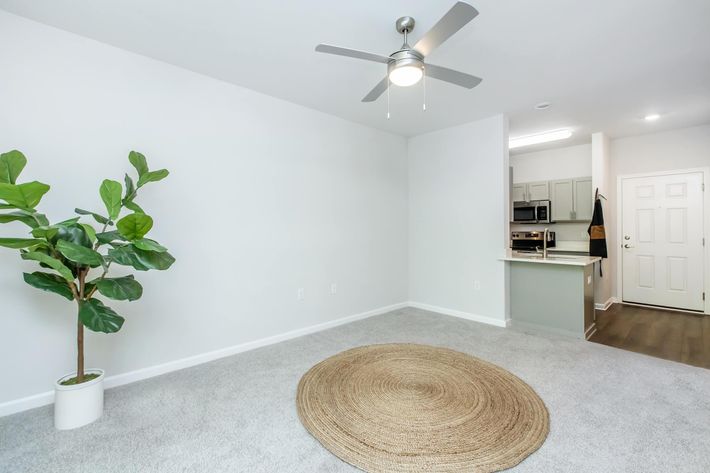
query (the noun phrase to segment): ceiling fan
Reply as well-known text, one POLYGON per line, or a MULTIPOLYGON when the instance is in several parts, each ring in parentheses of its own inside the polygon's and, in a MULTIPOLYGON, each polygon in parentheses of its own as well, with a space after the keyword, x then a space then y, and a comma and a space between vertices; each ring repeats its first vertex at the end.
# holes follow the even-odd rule
POLYGON ((315 51, 319 52, 356 58, 387 64, 387 75, 363 98, 361 102, 374 102, 387 90, 390 81, 396 85, 404 87, 413 85, 420 81, 424 75, 470 89, 478 85, 483 80, 478 77, 451 69, 431 64, 425 64, 424 60, 430 53, 478 15, 478 11, 468 3, 458 2, 411 48, 407 42, 408 35, 414 29, 415 23, 414 18, 407 16, 399 18, 396 22, 396 29, 399 33, 404 35, 404 42, 401 48, 388 56, 325 44, 316 45, 315 51))

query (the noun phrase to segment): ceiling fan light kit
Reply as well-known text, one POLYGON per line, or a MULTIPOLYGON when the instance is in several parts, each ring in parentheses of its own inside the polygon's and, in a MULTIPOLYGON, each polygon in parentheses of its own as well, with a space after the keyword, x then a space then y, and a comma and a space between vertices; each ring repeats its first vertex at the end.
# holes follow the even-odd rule
MULTIPOLYGON (((316 45, 316 51, 382 63, 387 65, 387 74, 361 101, 366 102, 374 102, 387 90, 389 104, 389 83, 403 87, 415 85, 427 76, 470 89, 479 84, 482 79, 472 75, 443 67, 425 63, 425 57, 478 15, 478 11, 469 4, 462 2, 457 2, 425 35, 418 40, 414 47, 410 47, 407 41, 408 36, 414 28, 415 22, 414 18, 407 16, 402 17, 397 20, 395 25, 397 32, 404 36, 404 41, 400 49, 387 56, 325 44, 316 45)), ((426 110, 425 103, 422 109, 426 110)))

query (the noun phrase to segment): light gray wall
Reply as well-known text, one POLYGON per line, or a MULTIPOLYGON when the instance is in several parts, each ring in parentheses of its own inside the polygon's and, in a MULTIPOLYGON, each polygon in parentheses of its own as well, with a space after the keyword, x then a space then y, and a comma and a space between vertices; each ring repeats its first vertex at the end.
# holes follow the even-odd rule
MULTIPOLYGON (((407 300, 407 153, 406 139, 352 123, 0 12, 0 150, 21 149, 30 158, 23 180, 42 180, 53 186, 39 208, 55 221, 72 217, 74 207, 102 209, 97 188, 104 177, 119 179, 131 168, 126 159, 131 148, 145 153, 152 167, 171 169, 171 177, 142 191, 138 202, 156 219, 152 236, 169 247, 178 261, 170 271, 136 274, 146 290, 142 300, 132 303, 109 303, 127 319, 122 331, 112 335, 88 333, 87 364, 115 375, 324 322, 407 300), (305 301, 297 301, 297 288, 305 288, 305 301), (338 284, 337 295, 328 294, 331 281, 338 284)), ((0 254, 0 348, 0 402, 51 390, 53 380, 75 368, 75 308, 71 303, 25 285, 21 273, 37 266, 21 261, 16 251, 1 249, 0 254)), ((23 235, 25 229, 18 225, 1 227, 2 236, 23 235)))
MULTIPOLYGON (((611 166, 610 139, 603 133, 599 132, 592 135, 592 189, 599 189, 599 193, 607 199, 601 199, 607 244, 607 255, 613 244, 615 235, 615 222, 613 218, 613 201, 610 200, 615 186, 611 178, 611 166)), ((594 289, 594 300, 596 304, 605 305, 613 296, 612 283, 614 277, 610 260, 608 258, 601 261, 603 272, 601 276, 596 266, 594 273, 595 282, 594 289)))
POLYGON ((508 180, 507 125, 505 117, 498 116, 472 123, 414 137, 409 140, 409 292, 411 301, 499 320, 505 320, 505 264, 498 260, 504 253, 507 229, 508 180), (476 290, 476 280, 481 286, 476 290))
MULTIPOLYGON (((612 140, 610 144, 612 188, 610 192, 613 205, 609 206, 611 213, 610 218, 616 223, 617 215, 617 189, 618 177, 623 175, 685 169, 710 166, 710 124, 705 125, 612 140)), ((615 241, 610 243, 610 261, 613 280, 612 287, 615 297, 621 297, 617 288, 617 265, 618 249, 615 241)))
POLYGON ((592 152, 590 143, 533 152, 510 155, 510 164, 513 168, 513 183, 563 179, 590 176, 592 169, 591 158, 592 152))

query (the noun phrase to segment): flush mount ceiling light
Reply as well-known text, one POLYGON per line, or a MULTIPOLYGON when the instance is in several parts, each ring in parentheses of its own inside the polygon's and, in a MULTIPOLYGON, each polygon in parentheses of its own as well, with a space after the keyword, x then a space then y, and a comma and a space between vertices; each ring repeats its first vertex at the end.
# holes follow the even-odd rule
POLYGON ((650 122, 658 120, 660 117, 660 115, 658 114, 649 114, 644 117, 644 120, 650 122))
POLYGON ((566 139, 572 136, 572 131, 569 129, 558 129, 536 134, 528 135, 509 139, 509 149, 513 149, 531 145, 555 141, 566 139))
POLYGON ((433 27, 418 40, 414 47, 410 47, 407 42, 408 34, 413 31, 415 24, 414 18, 407 16, 399 18, 396 22, 396 30, 405 37, 401 48, 388 56, 325 44, 320 44, 314 49, 318 52, 332 54, 377 62, 387 65, 387 74, 361 101, 366 102, 374 102, 388 89, 390 82, 395 85, 405 87, 414 85, 422 79, 424 75, 470 89, 478 85, 482 79, 462 72, 431 64, 425 64, 425 58, 478 15, 478 11, 469 4, 462 2, 457 2, 433 27))
POLYGON ((548 109, 551 105, 551 103, 549 102, 542 102, 537 104, 533 107, 537 110, 543 110, 548 109))

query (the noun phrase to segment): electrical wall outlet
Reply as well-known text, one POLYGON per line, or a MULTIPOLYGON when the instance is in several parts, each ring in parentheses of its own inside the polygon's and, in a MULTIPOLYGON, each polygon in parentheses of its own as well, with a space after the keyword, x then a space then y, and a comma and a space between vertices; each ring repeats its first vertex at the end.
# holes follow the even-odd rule
POLYGON ((305 289, 303 288, 299 288, 297 291, 297 298, 300 302, 301 301, 305 299, 305 289))
POLYGON ((330 288, 330 293, 331 295, 335 295, 337 292, 337 284, 335 283, 331 283, 330 288))

